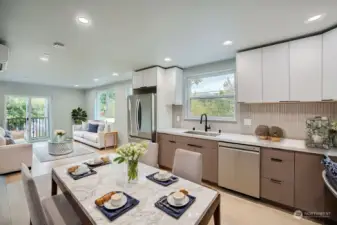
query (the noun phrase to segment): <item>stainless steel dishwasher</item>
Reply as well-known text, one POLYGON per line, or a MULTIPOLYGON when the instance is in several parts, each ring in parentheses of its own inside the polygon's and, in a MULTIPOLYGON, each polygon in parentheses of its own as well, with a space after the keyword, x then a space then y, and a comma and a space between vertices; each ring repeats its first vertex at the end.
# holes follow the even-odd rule
POLYGON ((218 185, 241 193, 258 198, 260 198, 260 147, 238 144, 231 143, 219 142, 218 151, 218 185))

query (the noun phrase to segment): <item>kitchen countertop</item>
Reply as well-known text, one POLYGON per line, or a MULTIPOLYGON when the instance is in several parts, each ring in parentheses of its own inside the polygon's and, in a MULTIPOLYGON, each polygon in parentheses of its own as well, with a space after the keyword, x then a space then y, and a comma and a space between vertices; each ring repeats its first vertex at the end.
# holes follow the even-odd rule
POLYGON ((305 144, 305 140, 287 139, 288 138, 283 139, 279 142, 274 142, 267 140, 261 140, 253 135, 248 135, 229 133, 221 133, 221 135, 215 137, 183 133, 189 130, 188 129, 172 128, 167 129, 161 129, 156 132, 160 133, 176 135, 205 139, 218 141, 249 145, 286 150, 293 151, 308 153, 335 156, 337 157, 337 149, 333 148, 329 150, 322 149, 318 148, 308 148, 305 144))

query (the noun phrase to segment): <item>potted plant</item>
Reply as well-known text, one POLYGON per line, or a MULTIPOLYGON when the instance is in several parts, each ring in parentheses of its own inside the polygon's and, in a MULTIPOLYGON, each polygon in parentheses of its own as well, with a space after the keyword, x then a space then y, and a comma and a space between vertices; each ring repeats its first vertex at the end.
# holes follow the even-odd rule
POLYGON ((136 143, 130 143, 123 145, 117 149, 117 153, 119 156, 114 159, 114 162, 116 162, 119 164, 125 162, 127 163, 127 167, 128 181, 130 183, 134 183, 138 181, 138 163, 140 156, 144 155, 147 151, 148 146, 148 142, 144 141, 146 142, 136 143))
POLYGON ((87 115, 86 111, 79 107, 77 109, 73 109, 71 115, 73 120, 75 124, 81 124, 83 122, 87 121, 87 115))
POLYGON ((255 130, 255 134, 262 140, 267 140, 269 136, 269 127, 265 125, 259 125, 255 130))
POLYGON ((269 130, 269 132, 270 138, 272 142, 280 142, 281 138, 283 138, 283 131, 280 127, 274 126, 272 126, 269 130))

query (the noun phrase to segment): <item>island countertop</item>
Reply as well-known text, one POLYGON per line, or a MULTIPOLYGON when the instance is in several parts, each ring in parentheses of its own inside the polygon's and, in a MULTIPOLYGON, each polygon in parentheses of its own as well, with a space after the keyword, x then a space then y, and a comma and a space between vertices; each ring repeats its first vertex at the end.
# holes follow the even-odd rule
POLYGON ((222 133, 217 137, 185 133, 189 129, 173 128, 167 129, 161 129, 157 131, 159 133, 175 135, 184 136, 212 140, 220 142, 226 142, 256 146, 268 148, 272 148, 285 150, 315 154, 319 154, 323 155, 325 154, 331 156, 337 156, 337 149, 333 148, 328 150, 317 148, 310 148, 306 146, 304 140, 300 140, 284 138, 279 142, 273 142, 269 140, 261 140, 257 137, 253 135, 247 135, 231 133, 222 133))

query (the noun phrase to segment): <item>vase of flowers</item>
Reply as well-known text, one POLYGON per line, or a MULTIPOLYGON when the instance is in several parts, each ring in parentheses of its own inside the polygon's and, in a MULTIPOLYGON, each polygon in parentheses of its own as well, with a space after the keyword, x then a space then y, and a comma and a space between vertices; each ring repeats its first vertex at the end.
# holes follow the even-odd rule
POLYGON ((139 143, 129 143, 122 146, 117 149, 117 154, 120 155, 113 160, 119 164, 125 162, 126 162, 127 166, 127 170, 128 182, 131 183, 137 183, 138 179, 138 163, 140 156, 144 155, 145 154, 147 150, 148 144, 147 142, 143 142, 139 143))
POLYGON ((55 130, 54 134, 55 132, 57 142, 63 142, 65 137, 66 132, 63 130, 55 130))
POLYGON ((330 138, 334 147, 337 147, 337 121, 333 121, 332 123, 331 121, 329 132, 330 138))

